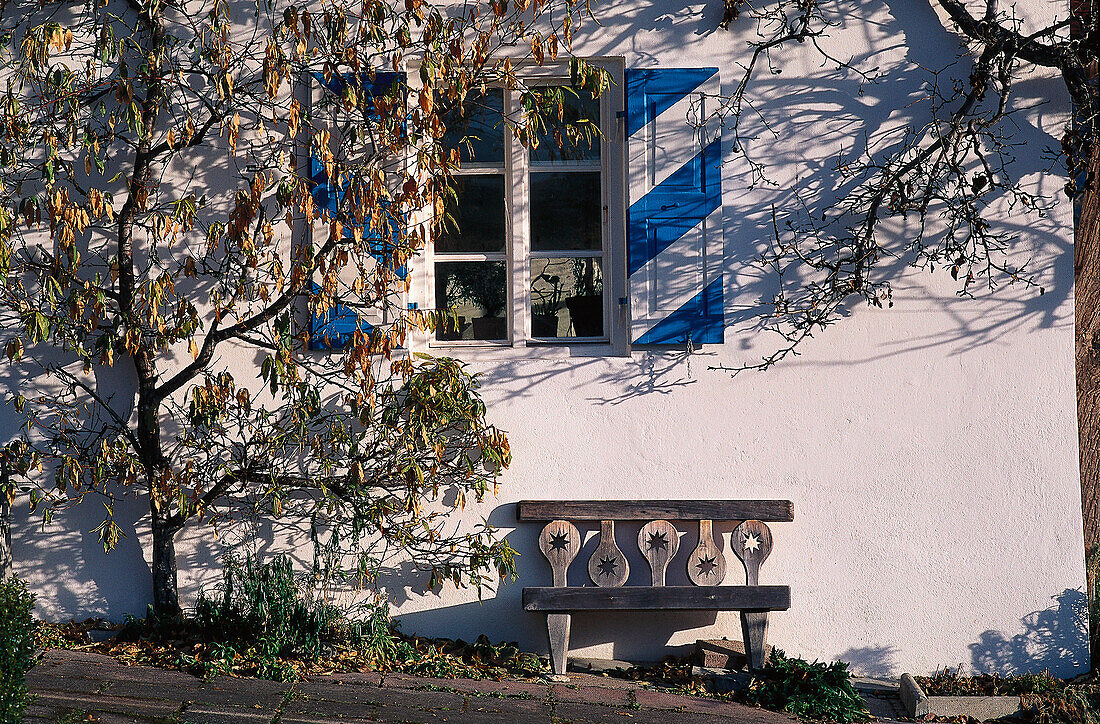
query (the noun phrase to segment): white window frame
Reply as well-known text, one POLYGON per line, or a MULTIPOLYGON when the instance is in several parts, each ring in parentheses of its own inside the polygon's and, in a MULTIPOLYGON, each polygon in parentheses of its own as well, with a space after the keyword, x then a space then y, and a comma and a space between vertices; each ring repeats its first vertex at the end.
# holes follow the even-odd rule
MULTIPOLYGON (((626 68, 624 58, 586 58, 586 62, 609 70, 614 84, 600 96, 601 121, 600 158, 603 251, 530 252, 530 173, 527 150, 509 134, 504 164, 505 186, 512 189, 505 199, 506 241, 504 255, 511 302, 506 311, 507 341, 474 340, 438 340, 433 333, 415 333, 409 340, 410 350, 439 354, 449 354, 471 360, 521 357, 616 356, 628 354, 629 338, 626 244, 625 131, 623 80, 626 68), (531 328, 530 262, 531 258, 601 256, 604 297, 604 337, 595 340, 586 338, 533 338, 531 328)), ((426 310, 435 306, 435 262, 500 260, 501 253, 434 254, 434 245, 430 242, 410 270, 412 277, 409 301, 426 310)), ((542 65, 520 65, 517 74, 529 85, 569 84, 569 62, 555 62, 542 65)), ((501 173, 499 164, 470 163, 463 166, 462 174, 501 173)), ((504 93, 504 114, 512 114, 517 92, 504 93)), ((552 171, 593 171, 595 167, 554 167, 552 171)), ((409 68, 409 79, 420 78, 414 68, 409 68)))

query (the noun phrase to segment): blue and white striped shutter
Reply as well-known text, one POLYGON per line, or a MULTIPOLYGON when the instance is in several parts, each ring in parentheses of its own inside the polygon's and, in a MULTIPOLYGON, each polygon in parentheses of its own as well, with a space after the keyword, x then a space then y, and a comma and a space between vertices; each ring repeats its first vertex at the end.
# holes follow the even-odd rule
MULTIPOLYGON (((311 314, 310 338, 309 347, 313 350, 336 350, 344 348, 353 337, 356 331, 370 332, 374 327, 365 319, 360 318, 354 309, 338 301, 331 307, 311 314)), ((327 176, 324 164, 311 154, 310 167, 312 194, 318 207, 326 209, 333 215, 338 215, 344 191, 327 176)), ((372 77, 364 73, 361 77, 362 89, 372 97, 389 92, 396 83, 404 83, 405 73, 378 71, 372 77)), ((372 231, 364 237, 379 265, 386 262, 392 249, 392 236, 372 231)), ((338 97, 342 95, 349 80, 347 76, 333 75, 326 80, 323 74, 314 72, 314 80, 322 91, 331 93, 338 97)), ((345 235, 350 236, 353 232, 350 224, 345 223, 345 235)), ((403 265, 395 271, 402 277, 407 273, 403 265)), ((391 232, 395 236, 400 230, 394 227, 391 232)), ((318 287, 314 283, 314 292, 319 291, 318 287)))
POLYGON ((710 105, 720 93, 718 68, 626 70, 626 120, 629 203, 627 223, 629 288, 631 308, 631 341, 643 344, 722 343, 724 330, 720 125, 708 119, 710 105))

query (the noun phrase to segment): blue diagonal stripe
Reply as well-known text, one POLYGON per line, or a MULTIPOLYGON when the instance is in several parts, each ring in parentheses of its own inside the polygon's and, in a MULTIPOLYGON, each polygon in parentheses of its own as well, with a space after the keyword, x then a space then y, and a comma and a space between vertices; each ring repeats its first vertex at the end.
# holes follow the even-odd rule
POLYGON ((631 205, 628 211, 628 240, 629 274, 633 275, 650 260, 700 223, 721 206, 721 154, 720 139, 715 139, 691 160, 631 205))
POLYGON ((634 344, 681 344, 686 342, 689 336, 693 343, 722 343, 724 329, 723 278, 720 274, 696 296, 658 323, 637 340, 634 344))
POLYGON ((718 68, 676 68, 674 69, 650 69, 644 70, 628 69, 625 75, 626 97, 626 116, 627 136, 632 135, 663 112, 677 103, 718 72, 718 68))

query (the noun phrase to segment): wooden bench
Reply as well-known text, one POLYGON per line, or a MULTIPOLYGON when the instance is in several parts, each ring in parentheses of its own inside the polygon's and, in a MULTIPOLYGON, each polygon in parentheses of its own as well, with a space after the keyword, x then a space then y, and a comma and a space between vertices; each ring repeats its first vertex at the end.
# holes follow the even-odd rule
POLYGON ((552 669, 555 674, 564 674, 568 652, 571 614, 576 611, 603 610, 739 610, 743 639, 750 669, 763 666, 769 611, 786 610, 790 607, 790 587, 759 585, 759 568, 772 550, 772 533, 764 521, 786 522, 793 521, 793 503, 782 500, 684 500, 674 501, 519 501, 516 515, 519 521, 549 521, 542 531, 538 542, 552 569, 553 587, 524 587, 523 600, 525 611, 546 612, 552 669), (615 521, 648 521, 638 533, 638 547, 650 566, 651 586, 624 586, 629 574, 629 564, 615 541, 615 521), (588 561, 587 572, 594 586, 568 586, 567 569, 581 549, 582 536, 571 521, 600 521, 599 544, 588 561), (672 521, 698 521, 699 543, 685 560, 689 586, 665 586, 665 571, 679 549, 679 534, 672 521), (726 560, 713 535, 712 520, 738 522, 729 542, 746 570, 746 585, 719 585, 725 580, 726 560))

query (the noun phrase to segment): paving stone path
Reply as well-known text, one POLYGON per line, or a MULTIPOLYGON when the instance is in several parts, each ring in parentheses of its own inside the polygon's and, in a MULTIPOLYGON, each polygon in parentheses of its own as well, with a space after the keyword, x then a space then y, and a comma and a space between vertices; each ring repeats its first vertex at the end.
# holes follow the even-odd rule
POLYGON ((102 724, 315 724, 321 722, 390 722, 470 724, 519 724, 529 722, 552 724, 624 724, 628 722, 690 724, 795 724, 793 717, 713 699, 681 696, 619 680, 583 674, 572 675, 569 683, 440 679, 373 673, 320 676, 294 684, 239 678, 218 677, 205 681, 182 672, 124 665, 104 655, 67 651, 48 651, 27 677, 34 698, 24 724, 63 724, 98 721, 102 724))

